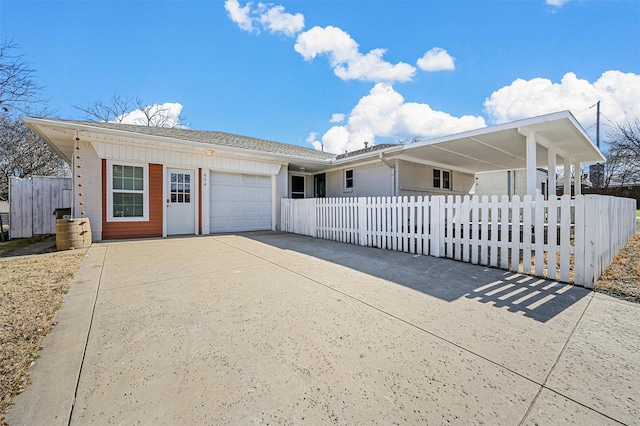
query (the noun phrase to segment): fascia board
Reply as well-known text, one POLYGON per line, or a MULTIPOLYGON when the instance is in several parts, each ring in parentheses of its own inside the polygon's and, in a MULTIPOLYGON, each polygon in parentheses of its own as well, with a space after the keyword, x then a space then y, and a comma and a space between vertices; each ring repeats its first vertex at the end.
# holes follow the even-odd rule
POLYGON ((66 156, 46 135, 46 134, 42 132, 40 126, 38 126, 38 122, 42 120, 40 119, 23 118, 25 117, 21 118, 21 119, 38 137, 44 141, 62 158, 70 165, 72 162, 71 158, 66 156))
MULTIPOLYGON (((141 141, 140 145, 156 146, 165 149, 184 152, 189 150, 181 148, 185 147, 198 148, 198 150, 204 152, 208 150, 217 151, 222 151, 227 153, 242 154, 246 157, 250 157, 263 160, 268 159, 274 162, 274 159, 285 160, 295 160, 325 165, 330 164, 332 159, 324 160, 285 154, 267 152, 215 144, 191 141, 163 136, 148 135, 120 130, 97 127, 85 124, 71 123, 56 120, 46 119, 22 119, 37 125, 61 127, 80 132, 82 138, 82 132, 101 135, 113 136, 115 138, 126 138, 130 141, 132 140, 141 141)), ((118 144, 112 139, 104 139, 95 142, 118 144)))

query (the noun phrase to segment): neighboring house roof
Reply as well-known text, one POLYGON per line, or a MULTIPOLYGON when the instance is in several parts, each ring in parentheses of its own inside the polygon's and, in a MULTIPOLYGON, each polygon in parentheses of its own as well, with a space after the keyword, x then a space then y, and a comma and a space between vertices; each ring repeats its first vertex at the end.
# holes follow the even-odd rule
POLYGON ((336 159, 341 159, 360 155, 365 154, 372 152, 381 150, 392 147, 397 147, 399 144, 380 144, 378 145, 374 145, 369 147, 354 151, 344 153, 337 156, 336 159))

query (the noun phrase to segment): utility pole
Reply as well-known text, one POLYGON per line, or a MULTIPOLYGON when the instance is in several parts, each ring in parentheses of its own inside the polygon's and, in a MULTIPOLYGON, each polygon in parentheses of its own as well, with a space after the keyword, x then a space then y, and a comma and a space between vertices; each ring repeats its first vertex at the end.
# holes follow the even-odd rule
POLYGON ((600 148, 600 102, 602 101, 598 101, 597 104, 597 111, 596 130, 596 143, 598 148, 600 148))
MULTIPOLYGON (((604 165, 600 163, 589 166, 589 177, 592 184, 594 188, 601 188, 604 180, 604 165)), ((599 150, 600 148, 600 105, 601 101, 597 101, 596 106, 596 145, 599 150)))

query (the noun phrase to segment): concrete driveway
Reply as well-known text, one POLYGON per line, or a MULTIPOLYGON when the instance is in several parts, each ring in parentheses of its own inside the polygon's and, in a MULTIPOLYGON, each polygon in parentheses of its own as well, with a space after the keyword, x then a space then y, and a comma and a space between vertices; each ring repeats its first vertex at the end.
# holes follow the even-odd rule
POLYGON ((640 307, 579 288, 502 271, 446 260, 325 241, 283 233, 249 233, 245 234, 102 243, 91 246, 56 318, 59 324, 45 341, 41 359, 33 367, 33 384, 19 396, 7 419, 10 425, 159 424, 361 424, 424 423, 431 424, 638 424, 640 417, 640 307))

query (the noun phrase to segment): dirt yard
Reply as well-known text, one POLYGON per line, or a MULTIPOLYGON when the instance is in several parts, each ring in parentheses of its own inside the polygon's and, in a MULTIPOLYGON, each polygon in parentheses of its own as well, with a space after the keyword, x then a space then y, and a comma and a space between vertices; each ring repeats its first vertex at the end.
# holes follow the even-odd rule
POLYGON ((596 287, 596 291, 607 294, 614 297, 633 302, 640 303, 640 222, 638 222, 635 236, 632 237, 600 278, 596 287))
MULTIPOLYGON (((0 259, 0 414, 7 413, 15 395, 19 394, 30 382, 28 367, 37 359, 43 338, 50 332, 55 323, 52 318, 59 307, 84 254, 84 250, 5 259, 0 259)), ((4 424, 4 420, 0 420, 0 424, 4 424)))

